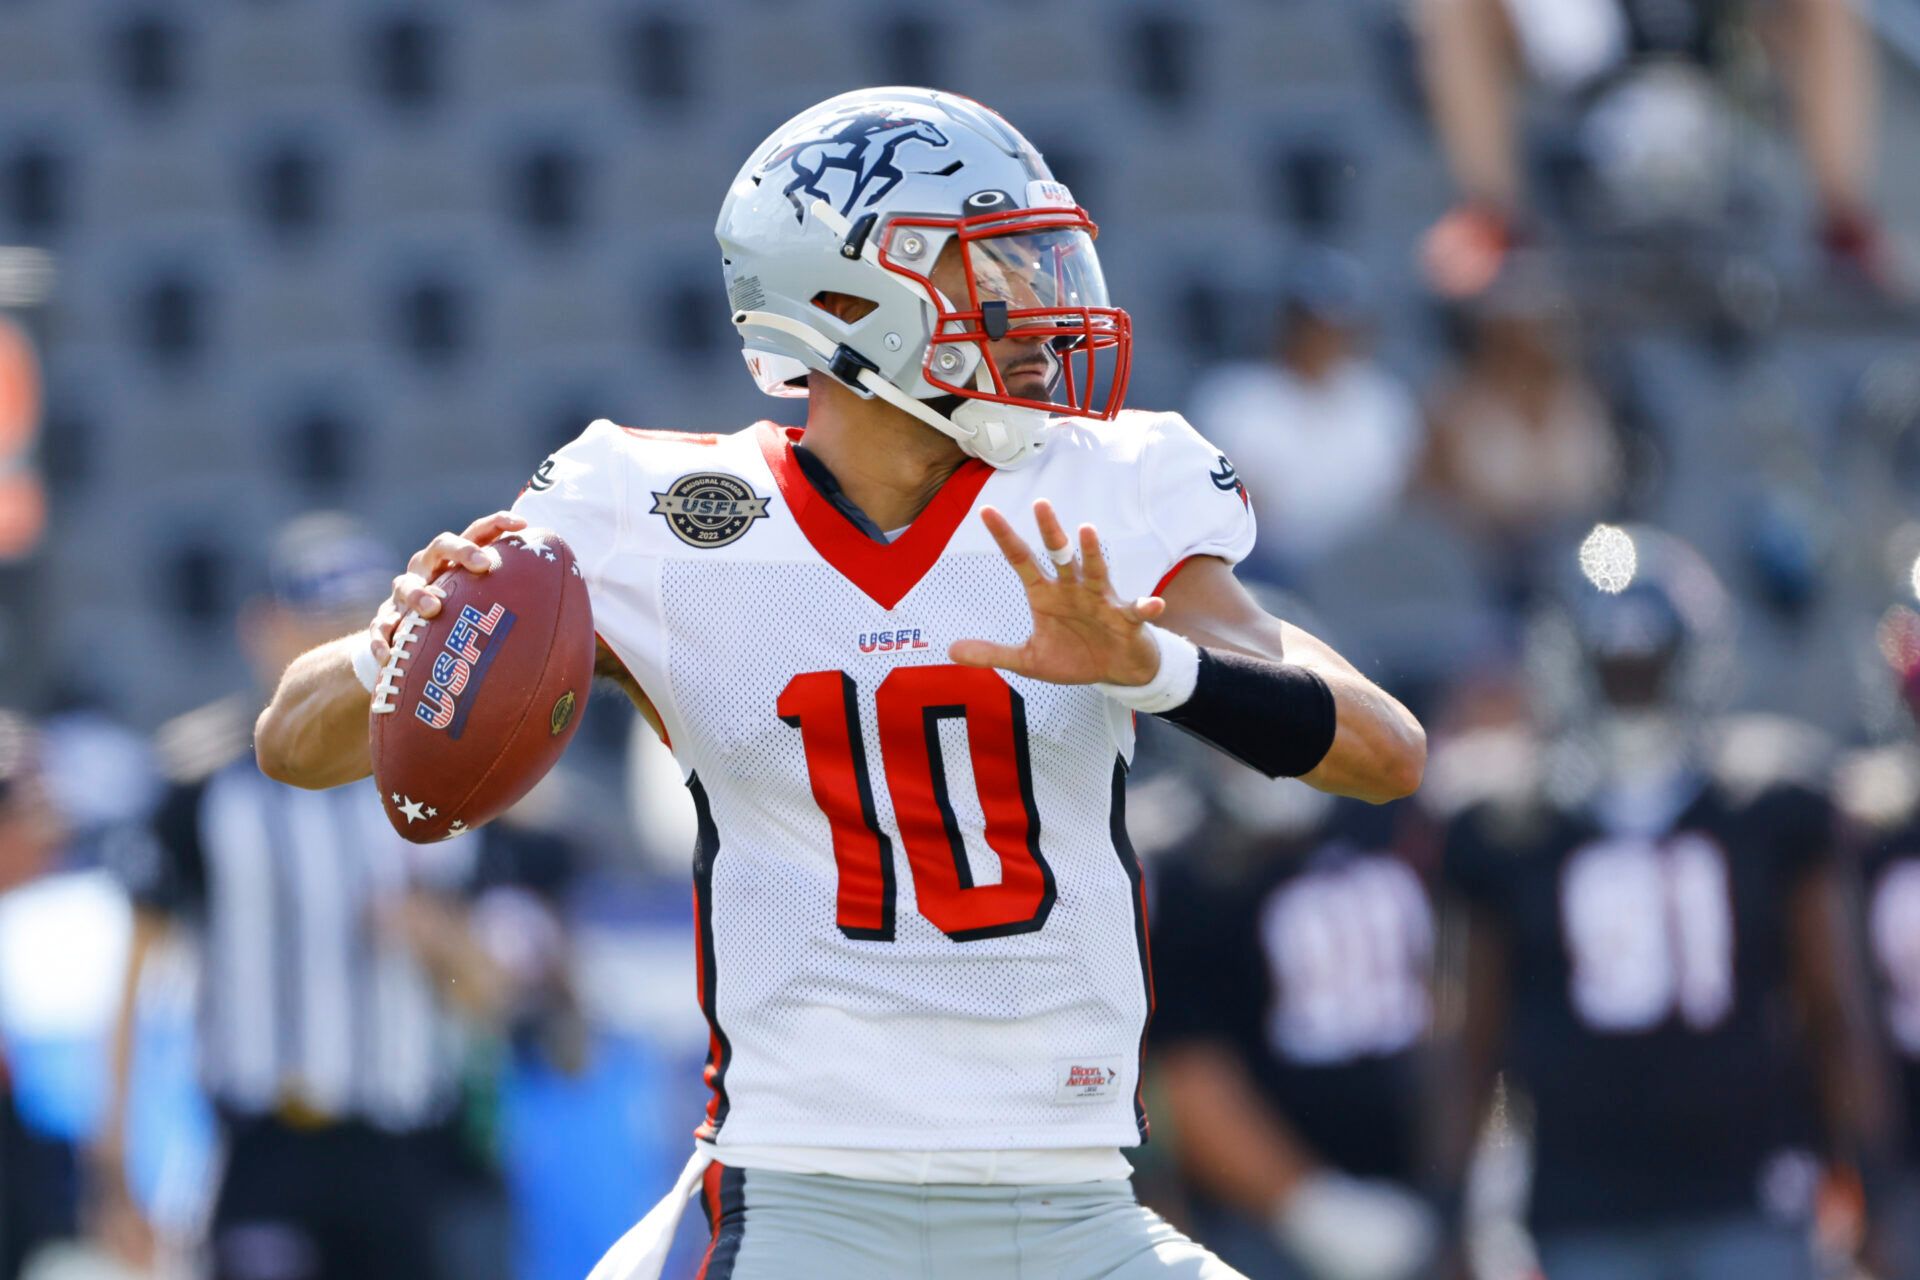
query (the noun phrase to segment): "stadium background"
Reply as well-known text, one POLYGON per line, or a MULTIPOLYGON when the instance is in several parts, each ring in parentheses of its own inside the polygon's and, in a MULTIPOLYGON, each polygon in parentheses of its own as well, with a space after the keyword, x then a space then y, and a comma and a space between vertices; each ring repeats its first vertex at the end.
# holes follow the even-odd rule
MULTIPOLYGON (((1455 199, 1419 90, 1417 33, 1393 0, 902 5, 722 0, 677 5, 551 0, 418 3, 0 1, 0 310, 35 342, 44 396, 1 397, 0 702, 41 716, 82 835, 58 884, 0 916, 16 1077, 40 1089, 48 1125, 83 1132, 98 1074, 95 1006, 112 962, 72 938, 113 939, 115 908, 94 847, 153 793, 143 742, 171 718, 246 685, 232 620, 262 579, 261 546, 289 513, 335 507, 366 517, 396 548, 507 502, 539 459, 595 416, 641 426, 714 430, 796 410, 755 394, 726 321, 710 229, 721 191, 750 147, 798 107, 860 83, 933 83, 983 99, 1023 126, 1097 219, 1111 291, 1137 325, 1133 404, 1191 409, 1215 365, 1265 352, 1279 296, 1311 249, 1335 249, 1364 271, 1377 363, 1416 398, 1437 403, 1460 376, 1477 312, 1440 306, 1422 279, 1416 246, 1455 199), (72 935, 45 923, 57 905, 94 932, 72 935), (51 965, 72 987, 20 996, 51 965)), ((1309 562, 1265 561, 1253 571, 1290 590, 1356 662, 1411 698, 1442 740, 1518 680, 1529 595, 1596 519, 1651 521, 1699 546, 1740 602, 1734 707, 1800 716, 1844 744, 1909 732, 1878 638, 1885 613, 1920 591, 1920 346, 1914 310, 1831 278, 1808 238, 1812 207, 1778 90, 1737 58, 1711 81, 1707 125, 1690 99, 1650 97, 1622 119, 1638 146, 1597 147, 1596 97, 1535 93, 1523 117, 1542 233, 1499 305, 1553 335, 1564 372, 1592 392, 1617 473, 1525 523, 1491 535, 1463 497, 1414 473, 1353 535, 1309 562)), ((545 815, 589 851, 571 919, 581 991, 606 1049, 584 1082, 537 1075, 508 1082, 508 1150, 523 1211, 521 1275, 568 1276, 678 1162, 704 1036, 691 1000, 678 820, 661 821, 659 762, 630 766, 628 718, 599 699, 545 815)), ((1920 230, 1920 6, 1884 0, 1868 8, 1882 70, 1875 203, 1896 238, 1920 230)), ((149 1015, 156 1043, 183 1057, 182 993, 161 991, 149 1015)), ((166 1130, 174 1103, 147 1104, 166 1130)))

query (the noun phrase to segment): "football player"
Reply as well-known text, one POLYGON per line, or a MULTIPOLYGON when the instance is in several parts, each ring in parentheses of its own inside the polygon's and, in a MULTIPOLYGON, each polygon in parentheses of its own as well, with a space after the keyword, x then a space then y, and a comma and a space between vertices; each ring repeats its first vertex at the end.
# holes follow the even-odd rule
POLYGON ((1218 1255, 1261 1280, 1404 1280, 1423 1273, 1439 1233, 1425 1199, 1419 1124, 1434 932, 1427 887, 1395 846, 1402 809, 1370 807, 1220 768, 1208 771, 1209 810, 1178 856, 1151 859, 1155 977, 1162 1004, 1153 1027, 1158 1098, 1193 1196, 1192 1221, 1218 1255))
MULTIPOLYGON (((1903 1118, 1898 1167, 1883 1182, 1891 1184, 1875 1237, 1868 1241, 1875 1274, 1904 1278, 1920 1274, 1920 747, 1911 736, 1913 718, 1920 718, 1920 618, 1900 605, 1883 617, 1879 638, 1883 654, 1893 663, 1905 709, 1890 723, 1905 730, 1899 738, 1850 752, 1836 771, 1835 799, 1843 815, 1847 846, 1857 859, 1863 882, 1864 938, 1870 960, 1879 1029, 1894 1066, 1896 1090, 1903 1118)), ((1863 1190, 1873 1187, 1871 1171, 1862 1171, 1863 1190)))
MULTIPOLYGON (((1089 217, 1010 123, 968 98, 892 87, 848 93, 801 113, 754 151, 727 192, 716 226, 732 317, 763 391, 809 398, 805 431, 761 423, 729 436, 631 430, 601 420, 540 467, 512 511, 438 537, 413 558, 369 632, 309 653, 290 668, 256 738, 269 773, 315 787, 367 773, 367 691, 401 615, 438 611, 434 576, 451 564, 484 571, 504 530, 551 527, 574 548, 592 598, 601 662, 676 753, 700 816, 694 879, 700 997, 711 1028, 710 1102, 682 1188, 700 1188, 714 1230, 703 1273, 711 1280, 937 1276, 1214 1277, 1233 1273, 1135 1203, 1122 1150, 1147 1136, 1138 1090, 1151 987, 1139 869, 1127 842, 1121 797, 1137 712, 1163 716, 1264 772, 1377 802, 1410 794, 1424 767, 1424 733, 1411 715, 1321 642, 1262 611, 1232 575, 1254 540, 1249 504, 1230 463, 1174 414, 1121 412, 1132 341, 1128 315, 1109 303, 1089 217)), ((600 1276, 655 1274, 678 1205, 671 1196, 603 1260, 600 1276)))
POLYGON ((1600 530, 1586 547, 1592 580, 1571 591, 1564 626, 1541 626, 1532 659, 1545 693, 1587 692, 1560 702, 1569 724, 1562 740, 1542 749, 1442 756, 1441 774, 1471 776, 1491 792, 1458 814, 1446 835, 1442 877, 1449 892, 1439 1083, 1434 1099, 1455 1195, 1499 1070, 1531 1104, 1534 1151, 1529 1220, 1545 1272, 1556 1280, 1797 1280, 1814 1275, 1808 1220, 1820 1139, 1863 1169, 1886 1167, 1887 1088, 1872 1042, 1863 975, 1850 941, 1847 880, 1836 863, 1820 745, 1783 722, 1706 720, 1702 695, 1732 643, 1729 607, 1713 574, 1683 543, 1652 530, 1600 530))

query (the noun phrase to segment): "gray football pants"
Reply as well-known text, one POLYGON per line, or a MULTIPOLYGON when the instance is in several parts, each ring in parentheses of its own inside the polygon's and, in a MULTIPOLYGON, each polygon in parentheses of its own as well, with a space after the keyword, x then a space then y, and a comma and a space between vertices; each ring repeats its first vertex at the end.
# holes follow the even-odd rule
POLYGON ((714 1234, 701 1273, 703 1280, 1246 1280, 1136 1201, 1129 1182, 1017 1186, 894 1185, 818 1175, 794 1175, 714 1166, 700 1196, 714 1234))

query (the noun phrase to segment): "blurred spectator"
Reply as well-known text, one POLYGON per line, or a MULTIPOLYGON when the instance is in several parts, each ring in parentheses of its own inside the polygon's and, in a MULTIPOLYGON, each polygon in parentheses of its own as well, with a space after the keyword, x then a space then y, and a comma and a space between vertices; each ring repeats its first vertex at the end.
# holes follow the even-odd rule
POLYGON ((124 725, 102 707, 89 703, 74 703, 43 717, 39 731, 46 786, 68 825, 72 841, 94 847, 111 833, 143 823, 159 796, 161 786, 148 738, 124 725))
POLYGON ((1722 1280, 1814 1276, 1808 1217, 1820 1169, 1813 1147, 1860 1169, 1888 1167, 1891 1110, 1866 1014, 1866 989, 1851 940, 1849 878, 1833 857, 1833 826, 1818 743, 1783 722, 1710 724, 1695 691, 1732 635, 1729 609, 1711 572, 1682 544, 1647 529, 1582 549, 1589 583, 1568 591, 1564 616, 1542 621, 1531 662, 1553 696, 1541 699, 1569 735, 1516 753, 1469 741, 1451 747, 1430 800, 1454 810, 1445 838, 1447 966, 1434 1117, 1455 1191, 1499 1073, 1531 1102, 1534 1148, 1529 1220, 1546 1274, 1557 1280, 1722 1280))
POLYGON ((1508 556, 1524 553, 1543 537, 1593 519, 1622 488, 1623 462, 1609 411, 1601 395, 1579 366, 1574 335, 1554 297, 1542 288, 1518 286, 1493 295, 1466 316, 1465 348, 1459 369, 1442 383, 1430 404, 1431 434, 1426 478, 1452 516, 1468 530, 1508 556))
POLYGON ((257 701, 293 656, 364 623, 388 585, 395 558, 344 517, 318 514, 287 525, 271 547, 271 597, 252 602, 242 617, 242 642, 253 664, 257 689, 185 716, 162 734, 162 755, 175 781, 155 819, 155 841, 125 867, 136 908, 113 1057, 113 1086, 95 1157, 97 1225, 106 1244, 133 1262, 153 1253, 153 1239, 126 1186, 124 1151, 134 1015, 144 965, 170 931, 186 929, 202 951, 200 1071, 219 1118, 227 1152, 211 1215, 209 1271, 216 1280, 320 1280, 498 1274, 507 1250, 449 1269, 436 1258, 449 1207, 467 1200, 472 1179, 456 1126, 463 1065, 456 1021, 498 1026, 513 1008, 513 973, 477 942, 463 898, 482 845, 475 839, 413 847, 391 830, 368 782, 316 793, 269 782, 256 768, 249 732, 257 701))
MULTIPOLYGON (((1459 191, 1460 205, 1428 233, 1421 251, 1430 280, 1443 294, 1464 298, 1492 284, 1528 219, 1518 154, 1515 97, 1524 76, 1572 96, 1621 79, 1634 60, 1706 62, 1736 43, 1725 29, 1744 6, 1703 0, 1415 0, 1428 93, 1439 137, 1459 191)), ((1877 101, 1874 53, 1854 0, 1780 0, 1776 5, 1750 6, 1766 12, 1770 45, 1796 106, 1796 122, 1819 209, 1818 238, 1837 265, 1867 283, 1893 287, 1894 264, 1868 203, 1877 101)))
POLYGON ((1262 527, 1260 559, 1283 579, 1342 545, 1393 509, 1415 467, 1421 446, 1421 425, 1415 399, 1400 380, 1368 357, 1366 347, 1372 307, 1359 266, 1343 255, 1321 250, 1297 262, 1283 285, 1275 345, 1268 359, 1209 370, 1193 392, 1193 420, 1202 433, 1226 451, 1244 481, 1262 527))
POLYGON ((1433 922, 1425 889, 1414 871, 1391 851, 1396 812, 1333 799, 1298 784, 1231 776, 1215 766, 1213 815, 1187 850, 1156 865, 1153 941, 1157 1005, 1153 1028, 1158 1082, 1177 1154, 1191 1185, 1196 1234, 1239 1271, 1268 1280, 1399 1280, 1419 1273, 1439 1241, 1438 1221, 1416 1193, 1421 1049, 1429 1028, 1433 922))
MULTIPOLYGON (((17 1108, 4 1042, 0 1042, 0 1280, 14 1280, 43 1245, 74 1235, 76 1218, 75 1163, 71 1146, 36 1130, 17 1108)), ((63 825, 42 777, 37 737, 26 720, 10 712, 0 711, 0 893, 7 893, 52 870, 64 841, 63 825)))

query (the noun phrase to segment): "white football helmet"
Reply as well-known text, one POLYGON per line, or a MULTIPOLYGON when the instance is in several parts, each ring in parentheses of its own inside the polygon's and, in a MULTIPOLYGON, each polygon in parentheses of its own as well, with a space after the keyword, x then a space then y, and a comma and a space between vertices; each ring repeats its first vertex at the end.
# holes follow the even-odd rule
POLYGON ((753 153, 730 187, 716 225, 730 302, 749 368, 764 393, 804 397, 808 371, 827 373, 865 396, 878 396, 955 439, 966 452, 1000 468, 1020 466, 1044 446, 1046 423, 1055 414, 1111 419, 1123 403, 1132 350, 1128 314, 1111 306, 1093 243, 1098 229, 1025 138, 999 115, 965 97, 918 88, 863 89, 831 98, 787 122, 753 153), (1015 395, 991 348, 996 342, 1025 340, 1044 362, 1045 395, 1015 395), (932 282, 935 265, 948 251, 958 255, 970 296, 950 299, 932 282), (825 292, 866 299, 873 309, 845 321, 815 302, 825 292))

